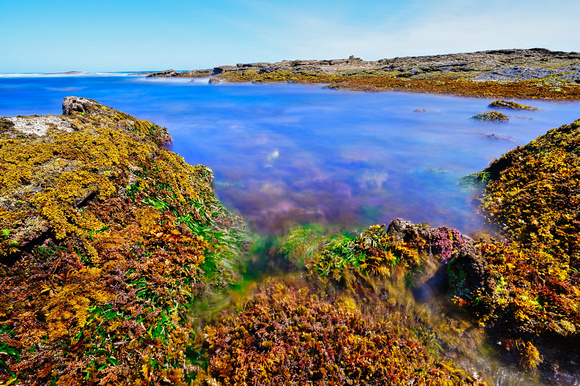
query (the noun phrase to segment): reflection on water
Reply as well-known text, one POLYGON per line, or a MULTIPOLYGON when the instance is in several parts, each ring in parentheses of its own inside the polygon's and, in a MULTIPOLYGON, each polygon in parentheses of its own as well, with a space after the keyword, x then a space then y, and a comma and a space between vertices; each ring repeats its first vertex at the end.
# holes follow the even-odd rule
POLYGON ((226 206, 237 211, 264 233, 277 234, 298 223, 315 222, 353 226, 386 223, 398 216, 412 221, 455 227, 464 232, 474 231, 482 225, 480 219, 473 215, 472 198, 474 192, 457 184, 459 178, 482 169, 494 158, 515 147, 526 143, 550 129, 580 118, 580 104, 526 101, 542 111, 506 113, 512 118, 509 123, 494 124, 468 119, 474 115, 486 111, 491 100, 417 94, 340 92, 310 86, 288 85, 208 85, 201 81, 111 77, 49 77, 45 78, 0 78, 0 115, 59 114, 62 97, 70 94, 69 89, 81 90, 79 96, 91 98, 118 109, 168 127, 174 139, 173 149, 190 163, 207 165, 215 171, 217 193, 226 206))

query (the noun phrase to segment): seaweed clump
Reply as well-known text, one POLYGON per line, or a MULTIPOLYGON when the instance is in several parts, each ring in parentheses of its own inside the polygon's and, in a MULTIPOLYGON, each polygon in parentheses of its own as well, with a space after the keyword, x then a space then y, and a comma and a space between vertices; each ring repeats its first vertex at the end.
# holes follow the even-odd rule
POLYGON ((4 137, 0 139, 0 330, 0 381, 70 384, 152 384, 185 382, 196 371, 187 360, 186 349, 193 333, 188 316, 188 306, 197 297, 220 290, 237 279, 228 264, 239 254, 243 243, 241 223, 221 205, 212 191, 212 171, 205 167, 189 165, 179 156, 159 146, 171 140, 166 129, 87 99, 70 97, 63 102, 64 119, 70 123, 72 131, 52 129, 42 136, 4 137))
POLYGON ((469 376, 451 360, 445 358, 435 346, 427 346, 421 336, 423 330, 401 327, 405 316, 397 306, 383 302, 374 302, 379 307, 370 312, 363 312, 352 297, 332 295, 320 297, 310 291, 321 292, 304 282, 285 282, 278 280, 269 280, 243 308, 237 316, 225 318, 212 326, 207 326, 205 346, 210 359, 204 381, 210 384, 338 384, 342 385, 427 384, 471 385, 480 383, 469 376))
MULTIPOLYGON (((487 277, 479 288, 468 289, 460 284, 454 288, 456 302, 470 309, 478 318, 480 324, 494 330, 505 339, 505 349, 520 352, 522 364, 533 369, 544 360, 546 369, 552 363, 563 368, 575 361, 577 356, 565 354, 574 352, 578 341, 580 325, 580 216, 580 120, 553 130, 522 147, 512 150, 491 164, 481 175, 486 176, 487 185, 482 198, 482 204, 491 221, 499 225, 510 239, 508 243, 482 243, 477 246, 482 268, 480 278, 487 277), (560 341, 562 352, 554 354, 550 348, 554 341, 560 341)), ((476 276, 458 268, 456 277, 467 283, 476 276)))

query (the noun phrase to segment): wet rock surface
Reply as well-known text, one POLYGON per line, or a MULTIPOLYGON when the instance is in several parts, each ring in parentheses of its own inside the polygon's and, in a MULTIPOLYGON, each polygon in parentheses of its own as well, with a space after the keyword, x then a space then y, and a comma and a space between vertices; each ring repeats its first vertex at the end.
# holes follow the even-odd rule
POLYGON ((495 108, 499 108, 517 110, 523 110, 534 111, 539 110, 536 108, 531 106, 525 105, 510 101, 501 100, 497 100, 488 105, 490 106, 488 107, 495 108))

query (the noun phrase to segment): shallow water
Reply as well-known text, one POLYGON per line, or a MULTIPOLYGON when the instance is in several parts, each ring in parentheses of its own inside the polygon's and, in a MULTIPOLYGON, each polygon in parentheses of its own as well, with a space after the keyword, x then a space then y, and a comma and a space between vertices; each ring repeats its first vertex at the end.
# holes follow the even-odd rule
POLYGON ((510 123, 490 123, 472 120, 471 116, 490 110, 486 106, 493 100, 395 92, 375 93, 336 91, 301 85, 207 85, 207 80, 148 79, 141 77, 122 77, 118 76, 20 77, 0 77, 0 116, 60 114, 62 98, 69 95, 87 97, 138 117, 166 126, 174 139, 173 150, 183 156, 188 163, 208 165, 215 171, 217 195, 227 207, 240 213, 261 231, 268 234, 278 234, 297 223, 316 222, 348 227, 388 222, 398 216, 413 221, 454 227, 465 233, 474 232, 484 223, 474 212, 472 201, 474 190, 460 187, 459 178, 485 168, 490 161, 516 146, 525 144, 548 130, 580 118, 580 103, 519 101, 542 109, 539 111, 503 111, 510 116, 510 123), (504 139, 489 138, 491 133, 504 139))

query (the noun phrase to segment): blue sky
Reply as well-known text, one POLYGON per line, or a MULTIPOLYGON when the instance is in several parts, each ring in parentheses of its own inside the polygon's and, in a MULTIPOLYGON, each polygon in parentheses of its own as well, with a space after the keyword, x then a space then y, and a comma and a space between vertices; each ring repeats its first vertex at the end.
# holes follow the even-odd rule
POLYGON ((576 0, 408 0, 357 0, 286 1, 268 0, 211 0, 197 1, 175 0, 100 0, 96 1, 44 0, 0 0, 0 73, 20 73, 70 71, 123 71, 208 68, 224 64, 291 59, 319 59, 342 58, 354 55, 367 60, 405 56, 477 51, 487 49, 540 47, 565 51, 580 51, 580 34, 578 30, 580 1, 576 0))

